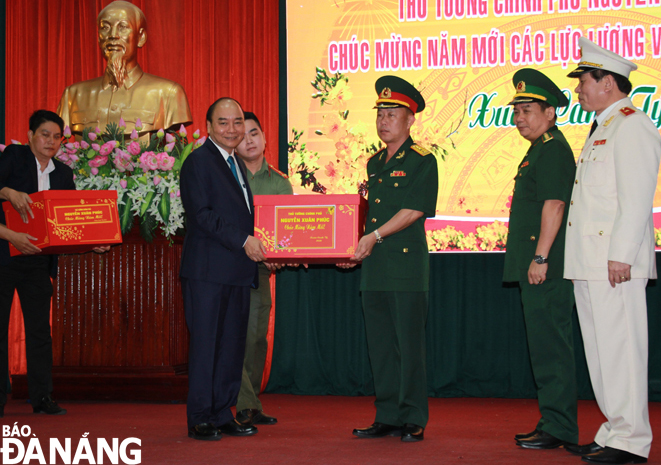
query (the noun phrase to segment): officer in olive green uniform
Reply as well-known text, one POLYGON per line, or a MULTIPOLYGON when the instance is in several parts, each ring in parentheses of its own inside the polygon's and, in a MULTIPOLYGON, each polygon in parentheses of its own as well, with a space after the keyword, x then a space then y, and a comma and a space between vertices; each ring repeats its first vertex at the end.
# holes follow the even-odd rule
MULTIPOLYGON (((264 414, 261 402, 258 397, 261 387, 262 379, 268 347, 267 336, 271 305, 272 303, 269 279, 271 271, 261 262, 258 266, 259 280, 259 288, 250 290, 250 308, 242 381, 236 405, 237 421, 246 424, 258 424, 262 425, 275 424, 278 419, 264 414)), ((245 112, 246 134, 243 141, 237 148, 237 153, 246 165, 247 180, 253 195, 293 195, 293 189, 286 175, 273 167, 267 162, 264 156, 265 139, 259 122, 254 113, 245 112)))
POLYGON ((354 430, 354 435, 367 438, 401 434, 401 440, 410 442, 422 440, 428 417, 425 328, 428 308, 429 273, 429 256, 424 228, 425 218, 435 216, 438 187, 438 175, 436 159, 429 151, 415 144, 410 137, 410 128, 415 120, 414 114, 424 109, 424 99, 416 89, 407 82, 394 76, 384 76, 377 81, 377 130, 386 147, 371 158, 367 163, 369 209, 366 219, 365 234, 359 243, 354 259, 362 261, 361 290, 369 353, 376 393, 376 418, 373 426, 354 430))
POLYGON ((563 271, 566 218, 575 174, 575 163, 571 148, 555 123, 555 109, 569 104, 562 91, 542 73, 532 69, 523 69, 514 74, 513 83, 516 89, 516 96, 510 104, 514 106, 514 121, 519 131, 531 144, 517 171, 511 209, 503 281, 519 281, 533 375, 537 386, 539 408, 542 416, 533 433, 515 435, 517 445, 525 448, 548 449, 578 442, 576 376, 572 329, 573 295, 572 282, 562 279, 563 271))

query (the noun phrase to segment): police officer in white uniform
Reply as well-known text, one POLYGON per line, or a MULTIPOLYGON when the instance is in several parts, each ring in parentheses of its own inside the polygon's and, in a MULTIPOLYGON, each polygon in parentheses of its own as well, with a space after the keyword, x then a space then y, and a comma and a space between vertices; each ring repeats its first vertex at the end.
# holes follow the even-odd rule
POLYGON ((655 244, 652 209, 661 155, 661 138, 658 130, 647 115, 634 107, 628 95, 632 89, 628 76, 638 66, 618 55, 602 48, 585 38, 581 38, 582 62, 567 76, 579 78, 576 90, 583 111, 596 112, 596 118, 578 161, 567 223, 564 278, 573 280, 577 308, 593 390, 599 406, 607 421, 601 425, 592 444, 581 446, 565 446, 569 451, 583 456, 583 460, 592 463, 646 463, 652 439, 648 413, 648 337, 645 289, 648 279, 656 279, 655 244))

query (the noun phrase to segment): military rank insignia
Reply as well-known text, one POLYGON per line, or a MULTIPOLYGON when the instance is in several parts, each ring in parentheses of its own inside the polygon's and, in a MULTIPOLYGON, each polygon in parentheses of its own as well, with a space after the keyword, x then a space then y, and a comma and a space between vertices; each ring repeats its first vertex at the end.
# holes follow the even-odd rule
POLYGON ((529 161, 526 161, 522 163, 520 167, 521 168, 523 168, 529 165, 529 161))
POLYGON ((594 141, 593 146, 598 146, 607 144, 606 143, 606 139, 602 139, 604 140, 600 140, 594 141))
POLYGON ((542 135, 543 144, 544 143, 546 143, 554 138, 552 134, 548 132, 547 132, 542 135))
POLYGON ((407 174, 403 171, 394 171, 390 173, 391 178, 392 177, 405 177, 406 175, 407 174))
POLYGON ((619 110, 619 111, 626 116, 628 116, 634 113, 635 113, 635 109, 628 107, 624 107, 619 110))
POLYGON ((431 153, 429 150, 423 147, 416 144, 415 144, 411 146, 411 149, 422 156, 425 156, 431 153))

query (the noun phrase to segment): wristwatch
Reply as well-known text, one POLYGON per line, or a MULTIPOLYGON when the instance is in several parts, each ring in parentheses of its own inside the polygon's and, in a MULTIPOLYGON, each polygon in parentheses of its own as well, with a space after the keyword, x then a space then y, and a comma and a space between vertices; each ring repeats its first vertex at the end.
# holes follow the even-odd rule
POLYGON ((374 230, 373 232, 376 238, 376 242, 378 243, 382 243, 383 241, 383 239, 379 233, 378 230, 374 230))
POLYGON ((544 264, 548 262, 548 259, 545 257, 541 255, 535 255, 533 259, 533 261, 537 263, 538 264, 544 264))

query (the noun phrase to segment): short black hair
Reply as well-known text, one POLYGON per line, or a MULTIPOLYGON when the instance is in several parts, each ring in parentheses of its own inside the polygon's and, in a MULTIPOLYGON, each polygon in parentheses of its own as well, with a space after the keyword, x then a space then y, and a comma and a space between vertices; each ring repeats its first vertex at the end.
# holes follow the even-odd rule
POLYGON ((29 118, 29 131, 36 132, 39 127, 43 124, 47 122, 52 122, 56 123, 59 127, 62 134, 64 131, 64 122, 62 118, 57 114, 51 111, 47 110, 40 109, 35 111, 29 118))
POLYGON ((247 111, 245 111, 244 114, 244 121, 250 120, 254 121, 263 133, 263 129, 259 120, 255 114, 255 113, 247 111))
POLYGON ((241 109, 243 112, 243 109, 240 103, 234 99, 230 97, 221 97, 211 104, 207 111, 206 116, 206 120, 211 123, 212 122, 213 114, 214 111, 216 106, 223 101, 227 100, 235 102, 241 109))
POLYGON ((598 82, 602 80, 606 75, 612 75, 620 91, 627 95, 632 91, 632 85, 629 79, 619 74, 604 70, 600 69, 594 69, 589 71, 590 74, 594 80, 598 82))

